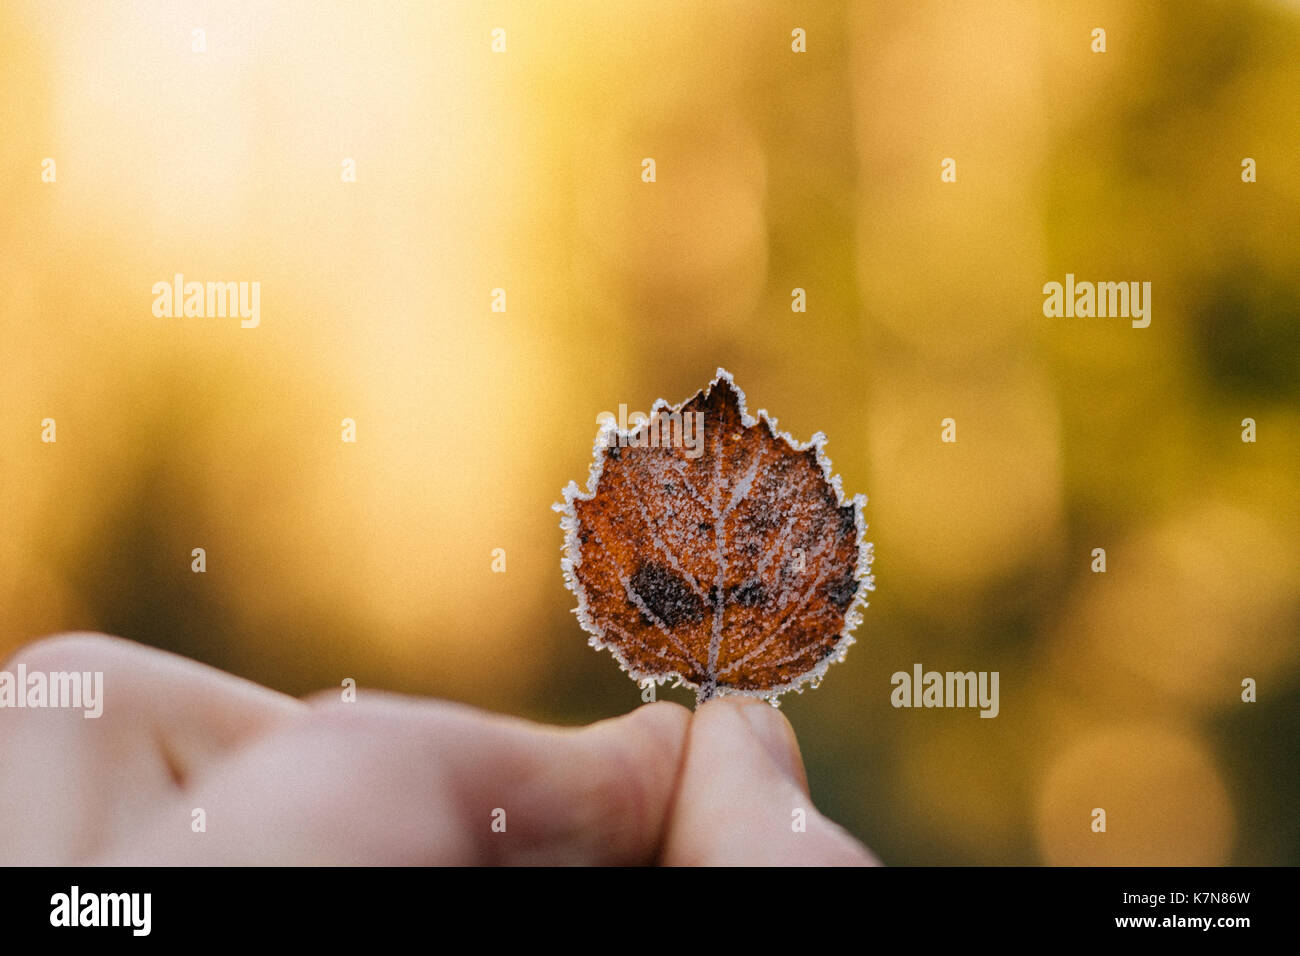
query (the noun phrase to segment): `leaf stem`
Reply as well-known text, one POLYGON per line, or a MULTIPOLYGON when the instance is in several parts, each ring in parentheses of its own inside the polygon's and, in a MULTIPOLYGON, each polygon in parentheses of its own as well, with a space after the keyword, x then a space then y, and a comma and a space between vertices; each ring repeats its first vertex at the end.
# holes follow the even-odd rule
POLYGON ((697 688, 696 699, 696 708, 716 696, 716 679, 710 678, 703 683, 697 688))

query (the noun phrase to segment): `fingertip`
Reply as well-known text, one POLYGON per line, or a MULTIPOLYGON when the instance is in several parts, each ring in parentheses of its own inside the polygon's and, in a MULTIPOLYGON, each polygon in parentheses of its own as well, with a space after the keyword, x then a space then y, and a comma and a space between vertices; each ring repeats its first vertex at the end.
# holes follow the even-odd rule
POLYGON ((635 741, 638 749, 651 752, 646 756, 654 756, 675 768, 685 747, 691 720, 691 712, 680 704, 669 702, 656 702, 640 706, 621 716, 599 722, 583 732, 597 731, 616 734, 625 740, 635 741))
POLYGON ((774 769, 794 783, 806 794, 809 790, 807 778, 795 732, 787 719, 778 709, 758 698, 714 698, 696 710, 693 733, 730 752, 744 756, 752 761, 766 758, 774 769))
POLYGON ((792 727, 780 711, 757 699, 728 697, 710 701, 697 708, 691 724, 679 793, 662 859, 671 865, 862 865, 876 862, 854 838, 819 813, 811 801, 803 763, 792 727))
POLYGON ((629 715, 642 715, 640 719, 645 719, 651 715, 656 720, 668 722, 679 725, 689 723, 691 716, 691 711, 681 704, 669 701, 658 701, 651 703, 645 704, 632 711, 629 715))

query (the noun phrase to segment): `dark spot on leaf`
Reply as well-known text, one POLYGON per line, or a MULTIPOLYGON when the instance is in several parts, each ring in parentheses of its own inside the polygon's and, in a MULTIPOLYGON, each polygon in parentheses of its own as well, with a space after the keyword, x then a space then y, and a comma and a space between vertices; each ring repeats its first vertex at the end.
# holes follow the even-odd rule
POLYGON ((846 609, 850 604, 857 593, 859 584, 852 573, 847 573, 842 577, 827 584, 827 595, 831 602, 841 609, 846 609))
POLYGON ((750 579, 732 591, 731 600, 743 607, 753 607, 761 605, 766 599, 766 593, 760 581, 756 579, 750 579))
POLYGON ((856 518, 855 507, 851 504, 838 508, 841 525, 841 532, 846 535, 852 534, 856 535, 856 518))
POLYGON ((780 528, 785 524, 786 516, 771 509, 764 509, 754 508, 745 517, 746 527, 753 534, 757 536, 766 536, 771 532, 780 528))
POLYGON ((683 623, 697 622, 705 617, 705 604, 684 579, 672 569, 659 564, 643 563, 628 583, 647 608, 666 626, 675 627, 683 623))

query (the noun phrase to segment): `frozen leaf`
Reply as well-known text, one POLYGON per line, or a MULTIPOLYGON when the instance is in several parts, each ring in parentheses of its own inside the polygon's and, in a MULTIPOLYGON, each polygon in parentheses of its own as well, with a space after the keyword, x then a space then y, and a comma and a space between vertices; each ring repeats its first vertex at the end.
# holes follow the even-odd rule
POLYGON ((622 431, 613 423, 601 428, 585 493, 571 481, 558 505, 565 537, 562 565, 566 582, 579 598, 576 613, 593 646, 608 649, 636 681, 660 683, 674 677, 697 690, 698 702, 727 693, 771 698, 811 680, 815 687, 831 662, 843 658, 874 582, 870 572, 873 547, 864 541, 863 495, 845 500, 838 475, 832 478, 821 432, 805 445, 780 432, 763 410, 756 419, 746 413, 744 395, 721 368, 713 383, 679 407, 656 402, 646 423, 622 431))

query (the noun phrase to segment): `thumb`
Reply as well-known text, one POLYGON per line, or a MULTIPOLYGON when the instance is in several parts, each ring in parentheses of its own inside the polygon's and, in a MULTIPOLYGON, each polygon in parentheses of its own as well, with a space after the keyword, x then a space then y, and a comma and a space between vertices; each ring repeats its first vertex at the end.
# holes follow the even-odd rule
POLYGON ((726 698, 704 703, 693 716, 687 738, 685 760, 662 859, 667 865, 870 865, 878 863, 867 850, 813 807, 798 745, 791 725, 778 710, 758 700, 726 698))

